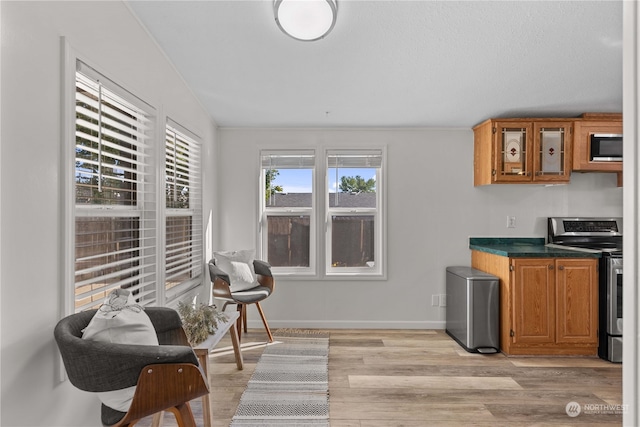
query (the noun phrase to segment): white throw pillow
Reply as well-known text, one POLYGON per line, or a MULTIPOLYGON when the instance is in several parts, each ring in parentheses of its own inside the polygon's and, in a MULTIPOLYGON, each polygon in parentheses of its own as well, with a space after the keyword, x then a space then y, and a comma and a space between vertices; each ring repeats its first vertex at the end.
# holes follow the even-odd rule
POLYGON ((255 250, 240 250, 238 251, 223 251, 214 253, 214 257, 216 261, 216 265, 223 271, 229 275, 231 292, 237 292, 253 288, 259 286, 253 264, 255 256, 255 250))
MULTIPOLYGON (((109 294, 99 309, 83 332, 83 339, 102 342, 122 344, 153 345, 159 345, 155 330, 148 316, 144 311, 143 307, 137 304, 129 291, 124 289, 116 289, 109 294)), ((134 386, 124 389, 97 393, 98 397, 105 405, 122 412, 128 412, 136 387, 134 386)))

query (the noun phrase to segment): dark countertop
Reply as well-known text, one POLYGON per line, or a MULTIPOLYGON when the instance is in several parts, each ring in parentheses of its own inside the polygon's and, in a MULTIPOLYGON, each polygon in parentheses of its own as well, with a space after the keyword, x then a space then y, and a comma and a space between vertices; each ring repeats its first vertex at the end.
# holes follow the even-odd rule
POLYGON ((473 237, 469 239, 469 249, 514 258, 520 257, 523 258, 541 258, 545 257, 560 258, 600 258, 601 254, 596 251, 587 251, 566 249, 551 245, 545 245, 545 238, 475 238, 473 237))

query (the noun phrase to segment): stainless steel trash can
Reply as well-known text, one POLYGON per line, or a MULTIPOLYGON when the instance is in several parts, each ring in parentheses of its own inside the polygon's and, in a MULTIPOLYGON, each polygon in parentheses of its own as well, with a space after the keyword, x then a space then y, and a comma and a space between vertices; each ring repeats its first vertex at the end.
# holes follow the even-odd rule
POLYGON ((446 332, 460 344, 466 351, 481 353, 495 353, 499 351, 499 279, 492 275, 470 267, 453 266, 446 269, 446 332))

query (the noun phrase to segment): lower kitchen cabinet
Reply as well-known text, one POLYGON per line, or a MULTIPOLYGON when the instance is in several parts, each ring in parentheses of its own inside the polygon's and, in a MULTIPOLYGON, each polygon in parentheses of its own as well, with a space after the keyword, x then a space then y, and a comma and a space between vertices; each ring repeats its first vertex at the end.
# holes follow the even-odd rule
POLYGON ((512 258, 479 251, 472 251, 472 267, 500 277, 500 348, 506 354, 515 355, 597 355, 598 299, 597 258, 512 258))

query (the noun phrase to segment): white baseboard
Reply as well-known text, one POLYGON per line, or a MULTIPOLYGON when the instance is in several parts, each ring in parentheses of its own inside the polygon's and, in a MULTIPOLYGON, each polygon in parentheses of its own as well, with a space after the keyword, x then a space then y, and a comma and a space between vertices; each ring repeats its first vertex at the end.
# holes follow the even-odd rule
MULTIPOLYGON (((446 321, 364 321, 342 320, 299 320, 277 321, 267 319, 269 323, 270 329, 285 328, 331 329, 411 329, 415 330, 422 329, 446 329, 446 321)), ((262 328, 264 324, 258 319, 254 320, 248 319, 248 328, 262 328)))

